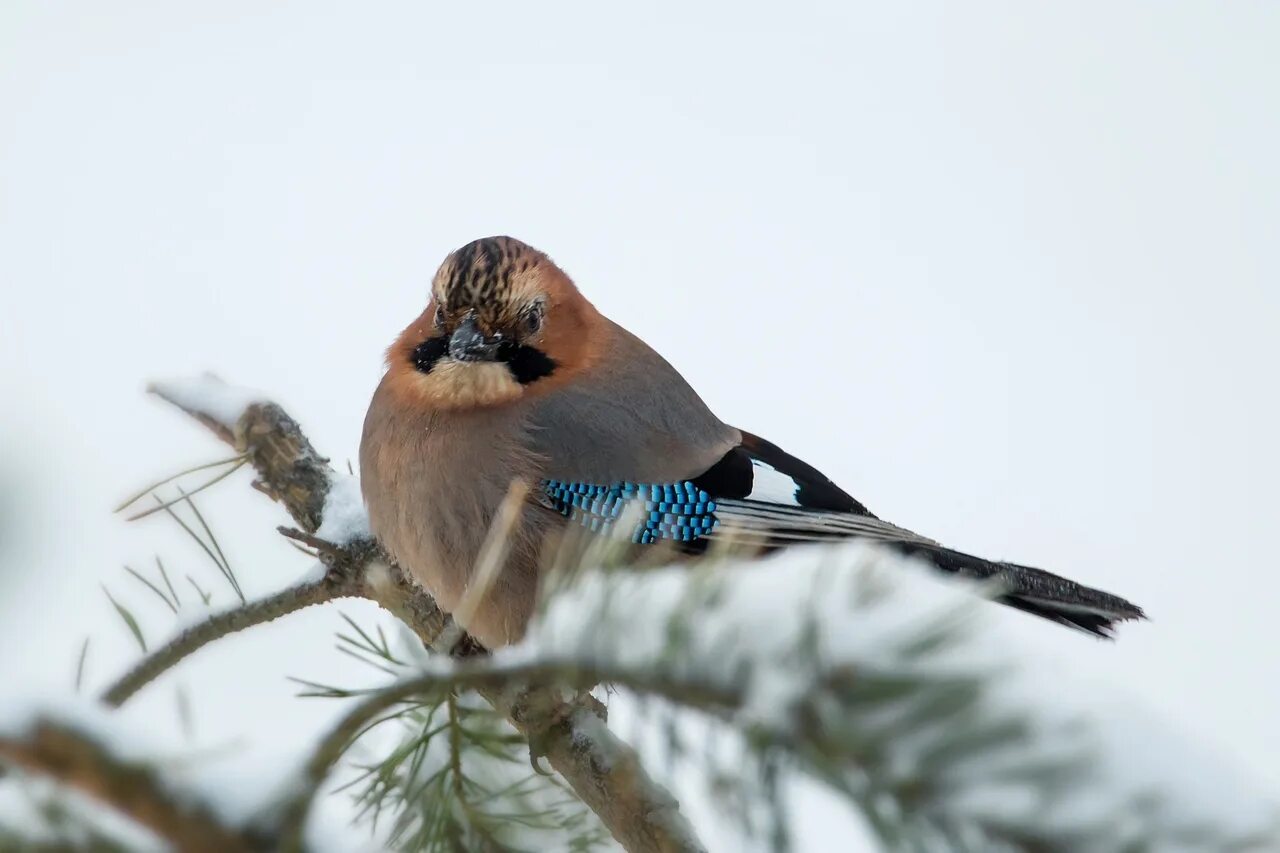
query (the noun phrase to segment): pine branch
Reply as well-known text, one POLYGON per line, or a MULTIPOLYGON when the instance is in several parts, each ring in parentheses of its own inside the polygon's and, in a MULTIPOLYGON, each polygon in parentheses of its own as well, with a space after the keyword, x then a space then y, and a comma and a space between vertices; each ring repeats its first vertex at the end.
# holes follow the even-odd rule
MULTIPOLYGON (((487 683, 480 692, 505 715, 594 812, 628 851, 699 851, 704 849, 673 798, 647 775, 633 750, 607 730, 602 705, 586 694, 567 702, 558 688, 540 687, 511 693, 487 683)), ((318 588, 300 596, 297 588, 219 615, 191 629, 149 657, 110 689, 104 699, 116 705, 203 645, 225 635, 340 595, 360 596, 375 601, 409 626, 425 645, 435 648, 442 637, 452 640, 451 622, 435 603, 374 541, 358 538, 346 543, 325 543, 319 554, 327 573, 318 588)), ((310 443, 298 424, 280 406, 225 385, 210 377, 196 383, 155 383, 149 390, 201 422, 248 460, 258 474, 253 486, 284 506, 304 534, 314 534, 320 527, 336 473, 310 443)), ((485 653, 480 644, 466 636, 435 651, 465 658, 485 653)))
POLYGON ((189 795, 175 796, 170 785, 144 764, 123 759, 115 755, 90 735, 70 726, 45 719, 37 722, 22 735, 0 734, 0 758, 29 772, 41 774, 78 791, 131 819, 167 841, 176 849, 210 853, 231 853, 272 849, 271 840, 248 830, 229 826, 218 819, 210 809, 189 795))
MULTIPOLYGON (((914 562, 865 544, 850 543, 833 548, 791 551, 758 561, 701 567, 675 566, 642 572, 587 569, 549 598, 521 644, 500 653, 495 662, 528 662, 518 678, 568 685, 603 682, 711 713, 739 745, 717 784, 733 788, 742 824, 770 810, 775 846, 785 847, 785 814, 775 785, 779 768, 795 769, 826 783, 848 800, 887 849, 1159 851, 1193 837, 1205 840, 1196 849, 1271 849, 1279 837, 1261 821, 1240 820, 1238 802, 1197 799, 1188 809, 1184 783, 1167 777, 1167 761, 1152 775, 1133 773, 1145 760, 1106 741, 1076 699, 1082 696, 1065 676, 1046 684, 1034 651, 1020 661, 966 629, 978 603, 971 584, 941 581, 914 562)), ((1187 775, 1211 769, 1191 760, 1187 775)))
MULTIPOLYGON (((469 689, 480 691, 497 707, 505 707, 522 716, 516 725, 525 733, 544 741, 559 741, 561 728, 570 739, 592 736, 599 721, 593 714, 588 720, 578 715, 592 711, 563 704, 536 704, 536 698, 565 687, 587 688, 603 680, 683 701, 696 706, 730 708, 741 704, 741 697, 729 693, 704 691, 698 686, 622 668, 604 670, 580 666, 573 662, 545 661, 506 663, 486 657, 431 671, 372 692, 349 709, 315 748, 303 771, 303 780, 298 795, 281 809, 281 835, 296 849, 308 812, 325 779, 353 740, 388 709, 412 700, 424 700, 469 689), (565 720, 558 717, 568 706, 572 715, 565 720)), ((628 778, 644 771, 621 753, 622 767, 596 767, 600 796, 607 796, 611 789, 606 780, 613 780, 621 793, 642 780, 628 778)), ((666 794, 661 810, 645 812, 650 821, 668 822, 667 833, 682 833, 677 803, 666 794)), ((606 809, 653 808, 657 794, 650 788, 647 802, 635 799, 600 804, 606 809)), ((638 849, 698 849, 696 840, 687 835, 682 843, 689 846, 670 848, 658 833, 646 832, 649 846, 638 849)))
POLYGON ((313 605, 355 594, 350 586, 327 574, 322 581, 290 587, 266 598, 214 614, 204 621, 183 631, 163 646, 148 655, 102 693, 102 701, 113 707, 121 706, 138 691, 202 647, 223 637, 268 622, 313 605))

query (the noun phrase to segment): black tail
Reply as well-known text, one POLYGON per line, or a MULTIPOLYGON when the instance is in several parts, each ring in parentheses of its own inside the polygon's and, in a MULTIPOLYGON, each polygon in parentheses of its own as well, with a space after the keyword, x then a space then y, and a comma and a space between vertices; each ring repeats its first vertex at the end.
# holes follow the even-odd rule
POLYGON ((946 548, 936 542, 868 514, 819 510, 753 501, 717 500, 716 515, 724 524, 712 534, 767 550, 808 542, 828 542, 844 539, 867 539, 903 553, 920 557, 946 573, 999 585, 996 601, 1099 637, 1110 637, 1118 622, 1145 618, 1142 609, 1126 600, 1036 568, 1016 564, 987 560, 946 548))
POLYGON ((941 547, 907 542, 895 542, 890 545, 901 552, 922 557, 943 571, 978 580, 995 582, 1003 590, 995 597, 998 602, 1099 637, 1110 638, 1118 622, 1146 618, 1141 608, 1117 596, 1078 584, 1070 580, 1039 569, 1010 563, 990 561, 941 547))

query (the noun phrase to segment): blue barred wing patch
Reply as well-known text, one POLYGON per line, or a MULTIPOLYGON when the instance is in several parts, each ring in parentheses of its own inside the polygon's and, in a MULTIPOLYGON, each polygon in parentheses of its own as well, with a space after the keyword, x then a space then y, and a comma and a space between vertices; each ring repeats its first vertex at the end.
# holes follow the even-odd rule
POLYGON ((595 532, 609 533, 625 513, 634 513, 639 520, 629 533, 632 542, 648 544, 661 540, 690 542, 709 534, 719 523, 715 515, 717 505, 708 493, 688 481, 665 484, 649 484, 626 482, 606 485, 543 480, 541 486, 557 511, 595 532))

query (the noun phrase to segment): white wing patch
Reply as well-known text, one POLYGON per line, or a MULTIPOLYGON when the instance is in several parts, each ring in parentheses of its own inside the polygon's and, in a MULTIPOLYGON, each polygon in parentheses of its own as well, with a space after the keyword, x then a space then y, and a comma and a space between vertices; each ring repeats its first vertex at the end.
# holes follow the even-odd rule
POLYGON ((752 459, 753 485, 747 500, 764 502, 789 506, 799 506, 796 496, 799 487, 795 480, 761 461, 752 459))

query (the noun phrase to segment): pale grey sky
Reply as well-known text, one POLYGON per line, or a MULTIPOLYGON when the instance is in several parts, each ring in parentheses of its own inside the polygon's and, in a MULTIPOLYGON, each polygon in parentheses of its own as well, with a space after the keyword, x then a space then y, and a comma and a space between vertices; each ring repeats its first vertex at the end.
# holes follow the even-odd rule
MULTIPOLYGON (((599 4, 53 3, 10 0, 0 7, 0 392, 0 478, 15 491, 17 538, 0 556, 0 663, 9 684, 66 686, 83 636, 95 636, 89 678, 99 685, 134 655, 98 584, 141 604, 119 567, 161 553, 189 571, 198 557, 159 522, 128 529, 108 514, 114 502, 153 475, 217 457, 220 447, 140 394, 147 378, 206 370, 277 394, 336 461, 354 457, 364 410, 390 339, 422 306, 433 269, 450 249, 478 236, 508 232, 549 252, 604 311, 667 354, 723 418, 763 435, 818 466, 883 516, 964 549, 1048 567, 1139 601, 1153 618, 1103 645, 1017 615, 998 617, 1046 655, 1122 688, 1280 793, 1279 577, 1272 542, 1280 507, 1276 366, 1280 359, 1280 5, 1262 2, 652 4, 617 8, 599 4)), ((142 700, 135 712, 169 721, 177 682, 203 695, 196 722, 222 737, 249 730, 260 743, 332 716, 333 709, 295 703, 280 675, 346 674, 328 647, 337 616, 321 610, 212 649, 142 700)), ((208 503, 251 590, 270 590, 306 567, 271 534, 275 512, 236 481, 208 503)), ((159 639, 171 625, 157 608, 146 626, 159 639)))

